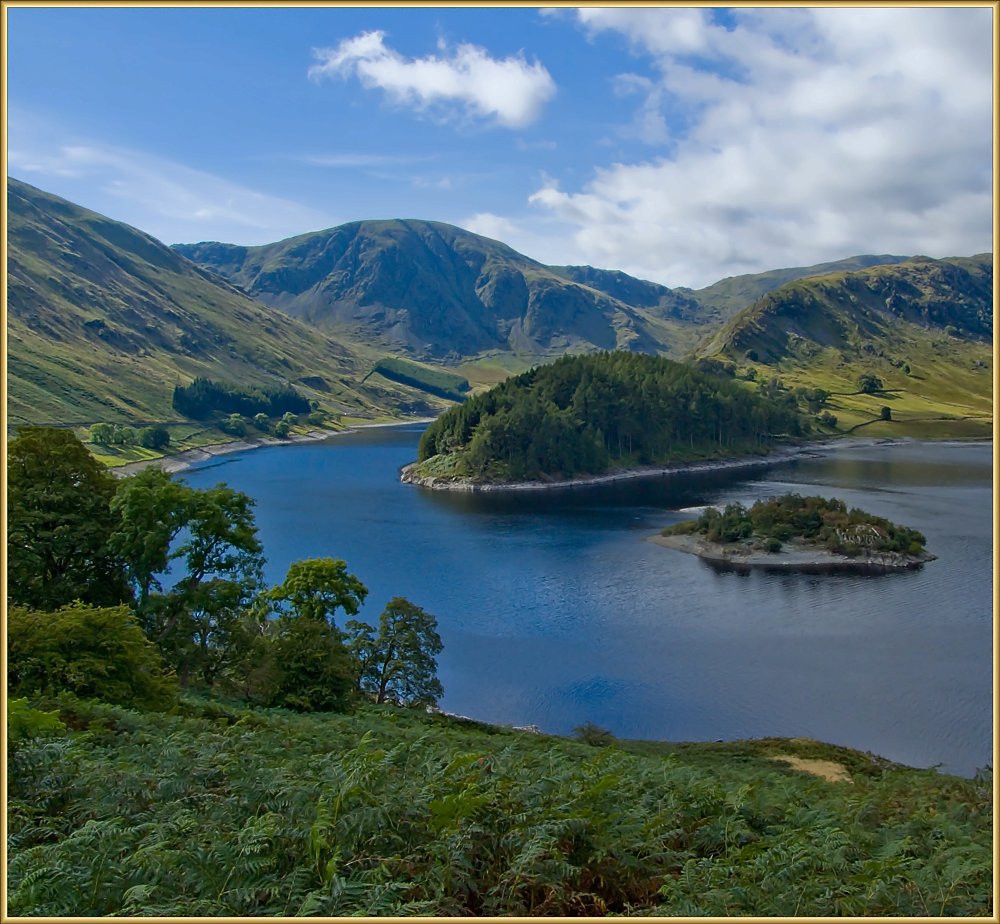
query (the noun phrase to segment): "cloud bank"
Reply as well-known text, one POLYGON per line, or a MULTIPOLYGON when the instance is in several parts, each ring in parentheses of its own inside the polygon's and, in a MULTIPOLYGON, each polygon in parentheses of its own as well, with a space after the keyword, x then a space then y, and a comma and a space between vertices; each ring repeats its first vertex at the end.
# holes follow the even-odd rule
POLYGON ((661 150, 643 162, 615 163, 595 169, 589 181, 571 191, 550 180, 531 196, 531 204, 572 227, 575 244, 588 262, 617 268, 671 285, 704 285, 726 275, 827 260, 862 252, 944 255, 981 251, 992 247, 992 10, 967 8, 734 10, 724 20, 711 9, 586 8, 575 11, 576 23, 596 42, 625 38, 634 54, 638 73, 616 75, 616 91, 625 98, 640 96, 630 131, 661 150))
POLYGON ((529 64, 522 55, 499 59, 491 57, 485 49, 469 44, 461 44, 448 57, 431 55, 409 60, 385 44, 385 32, 370 31, 342 41, 334 48, 314 49, 313 54, 317 61, 308 71, 312 79, 356 77, 369 89, 381 89, 395 103, 450 118, 460 113, 466 117, 478 117, 511 129, 523 128, 538 118, 544 106, 555 94, 556 86, 547 70, 537 62, 529 64))

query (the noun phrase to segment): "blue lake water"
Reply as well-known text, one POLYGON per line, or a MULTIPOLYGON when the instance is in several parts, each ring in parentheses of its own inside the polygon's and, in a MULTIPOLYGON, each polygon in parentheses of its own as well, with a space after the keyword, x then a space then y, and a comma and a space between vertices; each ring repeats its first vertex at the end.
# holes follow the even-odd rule
POLYGON ((197 488, 223 481, 255 498, 257 521, 268 559, 267 580, 278 583, 294 559, 328 556, 342 558, 371 591, 360 616, 373 624, 389 598, 402 595, 436 615, 445 648, 438 662, 445 710, 489 722, 535 725, 561 735, 590 720, 621 737, 690 740, 802 735, 874 752, 900 762, 969 775, 992 761, 992 444, 908 442, 836 449, 827 455, 747 469, 647 478, 588 488, 480 494, 436 492, 399 483, 398 468, 415 458, 420 425, 358 431, 325 441, 235 454, 183 473, 197 488), (915 572, 873 576, 720 572, 698 558, 644 541, 664 525, 688 518, 680 509, 755 499, 787 492, 832 496, 923 532, 938 559, 915 572))

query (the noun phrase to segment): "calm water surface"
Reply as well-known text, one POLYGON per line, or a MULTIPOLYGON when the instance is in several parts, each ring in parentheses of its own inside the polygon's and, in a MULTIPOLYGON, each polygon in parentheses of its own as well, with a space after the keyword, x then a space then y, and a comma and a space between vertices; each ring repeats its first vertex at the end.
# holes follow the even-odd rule
POLYGON ((398 468, 414 458, 421 426, 363 430, 323 442, 240 453, 184 473, 189 483, 202 488, 223 480, 257 499, 257 520, 268 558, 267 580, 278 583, 294 559, 327 556, 342 558, 371 591, 361 616, 373 624, 389 598, 403 595, 437 616, 445 650, 438 660, 446 710, 494 723, 531 724, 560 735, 589 720, 621 737, 690 740, 802 735, 875 752, 901 762, 969 775, 992 761, 992 445, 906 443, 837 449, 829 455, 743 470, 640 479, 611 485, 543 492, 473 494, 435 492, 399 483, 398 468), (644 541, 665 524, 689 518, 682 509, 787 493, 829 495, 922 531, 938 559, 916 572, 875 576, 721 572, 697 558, 644 541))

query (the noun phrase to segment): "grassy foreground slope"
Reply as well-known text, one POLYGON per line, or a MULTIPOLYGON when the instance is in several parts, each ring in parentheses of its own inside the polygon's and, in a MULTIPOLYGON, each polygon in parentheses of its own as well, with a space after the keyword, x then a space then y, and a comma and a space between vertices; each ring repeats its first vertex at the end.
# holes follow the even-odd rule
POLYGON ((680 915, 988 915, 991 910, 991 776, 969 780, 895 766, 879 758, 802 739, 683 745, 621 742, 605 748, 389 707, 364 706, 352 715, 299 715, 278 710, 249 710, 187 697, 178 715, 142 714, 115 707, 62 700, 62 716, 77 731, 33 739, 13 755, 8 814, 8 911, 15 915, 563 915, 618 913, 680 915))
POLYGON ((288 382, 333 413, 368 416, 391 413, 421 400, 418 392, 381 383, 358 384, 374 359, 256 301, 200 269, 147 234, 10 178, 8 182, 8 418, 11 424, 84 424, 92 422, 167 421, 178 419, 171 405, 172 388, 197 376, 243 385, 275 386, 288 382))
POLYGON ((759 381, 778 376, 787 387, 818 387, 832 393, 827 405, 838 418, 840 429, 876 436, 904 435, 917 437, 988 436, 992 430, 992 353, 993 289, 992 254, 981 254, 974 257, 939 260, 918 257, 901 263, 793 281, 757 300, 699 348, 699 355, 733 362, 744 372, 751 368, 759 381), (881 381, 884 387, 872 393, 861 393, 857 379, 867 372, 881 381), (890 408, 891 420, 880 420, 882 406, 890 408))

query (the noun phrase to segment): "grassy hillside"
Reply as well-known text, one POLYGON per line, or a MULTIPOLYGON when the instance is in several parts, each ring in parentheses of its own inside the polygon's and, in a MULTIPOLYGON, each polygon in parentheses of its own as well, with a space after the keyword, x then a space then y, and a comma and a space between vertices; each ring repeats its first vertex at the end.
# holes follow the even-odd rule
POLYGON ((471 387, 469 381, 461 376, 396 357, 384 357, 375 364, 370 375, 377 374, 390 381, 406 385, 452 401, 462 401, 471 387))
POLYGON ((460 915, 987 915, 991 913, 992 779, 987 772, 973 781, 896 766, 872 756, 803 739, 707 744, 612 743, 604 747, 388 707, 361 706, 353 715, 300 715, 185 698, 178 715, 147 714, 66 699, 55 703, 71 730, 21 743, 13 755, 8 814, 8 898, 10 914, 56 916, 460 915))
POLYGON ((917 258, 900 264, 798 280, 769 293, 735 317, 699 349, 700 356, 720 358, 735 364, 741 376, 752 370, 759 382, 776 376, 788 387, 818 387, 832 393, 827 406, 838 418, 838 429, 878 436, 904 435, 917 437, 986 436, 992 432, 992 255, 944 260, 917 258), (884 387, 869 395, 861 392, 857 379, 866 372, 878 378, 884 387), (890 409, 891 420, 880 420, 883 406, 890 409))
POLYGON ((82 424, 98 421, 169 421, 178 418, 170 406, 173 387, 200 376, 238 384, 271 386, 289 382, 333 413, 371 417, 409 409, 426 411, 426 395, 384 382, 359 384, 378 354, 362 353, 250 298, 142 232, 12 179, 8 180, 8 419, 11 424, 82 424))
MULTIPOLYGON (((567 268, 549 268, 496 241, 438 222, 411 220, 361 221, 259 247, 248 248, 216 243, 177 245, 176 251, 219 274, 261 300, 320 327, 383 345, 387 349, 450 365, 500 351, 531 359, 567 353, 619 348, 677 355, 693 347, 704 326, 694 301, 666 298, 678 310, 664 311, 659 298, 639 304, 627 301, 622 284, 612 290, 595 278, 576 280, 567 268)), ((633 280, 639 287, 652 285, 633 280)))
POLYGON ((883 255, 859 255, 836 261, 802 267, 783 268, 760 273, 728 277, 699 290, 677 290, 685 293, 705 307, 715 309, 719 314, 720 319, 725 320, 750 305, 763 295, 797 279, 858 270, 877 265, 891 265, 911 259, 907 256, 883 255))

